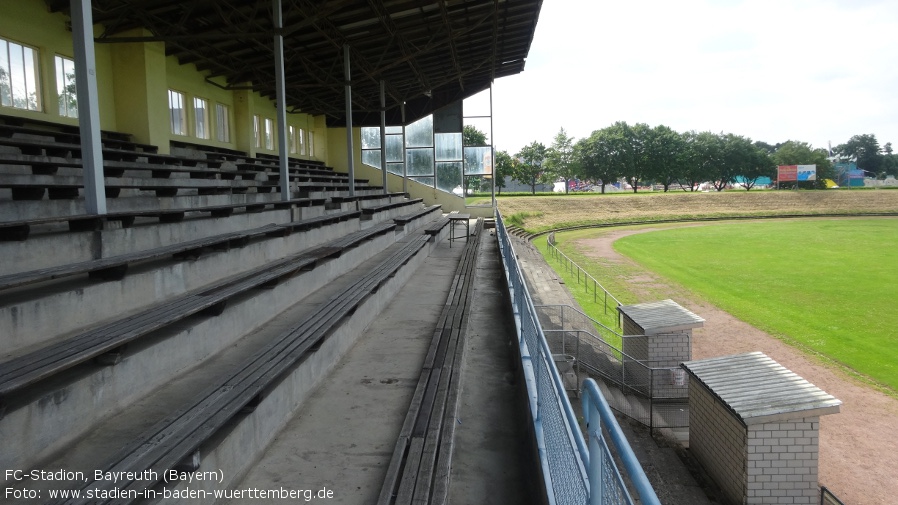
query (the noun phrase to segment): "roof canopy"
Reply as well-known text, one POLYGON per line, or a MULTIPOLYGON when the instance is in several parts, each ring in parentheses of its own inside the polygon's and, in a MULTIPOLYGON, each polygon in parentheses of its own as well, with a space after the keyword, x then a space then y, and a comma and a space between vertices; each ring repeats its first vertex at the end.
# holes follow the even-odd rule
MULTIPOLYGON (((494 79, 521 72, 534 34, 541 4, 540 0, 432 0, 426 1, 390 0, 282 0, 287 110, 325 116, 329 126, 345 125, 344 44, 350 47, 354 125, 380 125, 380 79, 386 82, 388 124, 401 124, 400 104, 406 102, 406 123, 426 115, 435 110, 488 88, 494 79)), ((167 54, 176 56, 182 64, 192 63, 211 77, 223 77, 229 87, 250 87, 265 96, 275 99, 273 0, 92 0, 94 22, 105 27, 97 43, 164 41, 167 54), (133 36, 140 27, 149 31, 149 36, 133 36)), ((52 11, 67 11, 71 0, 45 0, 52 11)))

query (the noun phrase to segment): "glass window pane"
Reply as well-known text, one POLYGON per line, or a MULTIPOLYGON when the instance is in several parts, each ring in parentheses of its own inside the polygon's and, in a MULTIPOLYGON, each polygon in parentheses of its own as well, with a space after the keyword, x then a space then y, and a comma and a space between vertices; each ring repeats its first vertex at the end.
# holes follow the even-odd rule
POLYGON ((381 168, 381 151, 378 149, 374 150, 362 150, 362 162, 372 167, 381 168))
POLYGON ((27 108, 30 110, 41 110, 41 98, 38 83, 38 75, 39 67, 37 51, 23 46, 23 58, 25 66, 25 73, 27 100, 27 108))
POLYGON ((310 131, 308 133, 308 152, 309 156, 314 156, 314 147, 315 149, 314 140, 314 132, 310 131))
POLYGON ((472 126, 479 131, 484 133, 486 138, 486 145, 491 145, 491 119, 487 117, 488 118, 464 118, 465 126, 472 126))
POLYGON ((437 189, 450 192, 460 191, 462 176, 461 172, 462 162, 436 162, 436 179, 437 189))
POLYGON ((216 132, 217 140, 221 142, 230 142, 229 131, 229 124, 230 120, 229 113, 229 109, 226 105, 220 104, 216 104, 216 132))
POLYGON ((426 148, 424 149, 407 149, 408 175, 420 176, 424 175, 433 176, 434 164, 433 149, 426 148))
POLYGON ((406 143, 407 147, 433 147, 433 117, 429 115, 411 124, 406 127, 406 143))
POLYGON ((402 134, 402 127, 400 126, 386 126, 385 132, 387 135, 394 134, 402 134))
POLYGON ((7 106, 12 106, 10 72, 11 72, 8 54, 9 51, 8 44, 5 40, 0 39, 0 105, 7 106))
POLYGON ((184 109, 184 95, 173 90, 169 90, 169 102, 171 121, 171 130, 174 135, 187 135, 186 124, 186 112, 184 109))
POLYGON ((378 127, 361 127, 361 149, 376 149, 381 147, 380 128, 378 127))
POLYGON ((195 122, 195 134, 197 138, 204 139, 209 138, 208 101, 204 99, 195 97, 194 100, 195 122))
POLYGON ((67 106, 66 102, 65 87, 64 65, 63 60, 60 56, 55 56, 55 70, 56 84, 58 103, 58 111, 60 116, 66 116, 67 106))
POLYGON ((433 187, 434 183, 434 178, 432 177, 409 177, 409 179, 419 183, 422 184, 426 185, 430 187, 433 187))
POLYGON ((434 135, 436 153, 434 158, 438 161, 456 161, 462 159, 462 133, 442 133, 434 135))
POLYGON ((391 173, 396 174, 401 176, 402 175, 403 167, 403 163, 389 163, 388 161, 387 168, 388 172, 391 173))
POLYGON ((492 172, 492 164, 491 159, 492 147, 464 147, 465 159, 464 158, 465 166, 464 174, 488 174, 492 172))
POLYGON ((388 162, 397 162, 401 163, 403 160, 403 156, 402 135, 387 135, 386 140, 386 157, 388 162))
POLYGON ((463 102, 463 112, 464 116, 491 116, 490 101, 490 90, 486 89, 470 97, 466 98, 463 102))
POLYGON ((265 148, 269 150, 274 150, 274 127, 273 120, 269 118, 265 118, 264 123, 264 138, 265 148))

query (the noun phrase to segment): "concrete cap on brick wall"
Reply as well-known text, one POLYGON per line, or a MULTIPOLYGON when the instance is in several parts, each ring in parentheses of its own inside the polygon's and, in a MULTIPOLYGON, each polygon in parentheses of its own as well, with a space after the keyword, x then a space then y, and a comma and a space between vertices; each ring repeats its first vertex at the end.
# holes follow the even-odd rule
POLYGON ((641 328, 644 335, 654 335, 675 332, 702 327, 705 320, 671 300, 667 299, 662 301, 619 306, 618 310, 641 328))
POLYGON ((842 402, 781 365, 760 351, 742 354, 690 361, 680 364, 686 371, 731 410, 746 426, 771 422, 786 421, 799 418, 838 413, 842 402))

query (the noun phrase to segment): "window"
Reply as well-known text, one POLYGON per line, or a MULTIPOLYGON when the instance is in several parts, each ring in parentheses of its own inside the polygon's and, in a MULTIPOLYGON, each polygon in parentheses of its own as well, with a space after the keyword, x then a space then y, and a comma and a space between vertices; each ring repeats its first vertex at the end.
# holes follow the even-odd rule
POLYGON ((298 145, 297 136, 297 130, 293 125, 289 126, 288 139, 288 147, 289 153, 293 154, 297 154, 297 143, 298 145))
POLYGON ((299 155, 306 155, 306 139, 305 137, 306 133, 304 129, 300 128, 298 132, 299 155))
POLYGON ((308 133, 308 155, 310 156, 314 156, 314 132, 310 131, 308 133))
POLYGON ((254 145, 256 148, 260 148, 262 144, 261 143, 261 137, 262 139, 261 130, 261 118, 257 115, 253 115, 253 123, 254 145))
POLYGON ((57 55, 55 58, 55 67, 57 90, 57 96, 60 116, 74 118, 78 118, 76 85, 74 61, 72 59, 57 55))
POLYGON ((187 130, 186 111, 184 105, 184 95, 181 93, 173 90, 169 90, 169 103, 171 122, 171 133, 177 135, 188 135, 187 130))
POLYGON ((208 102, 206 99, 195 97, 193 101, 194 105, 195 131, 195 137, 202 139, 206 139, 210 138, 209 125, 209 109, 208 102))
POLYGON ((274 124, 273 120, 269 118, 265 118, 264 123, 264 143, 265 149, 270 150, 274 150, 274 124))
POLYGON ((41 111, 41 95, 39 85, 39 72, 38 51, 30 47, 0 38, 0 105, 21 109, 41 111))
POLYGON ((216 105, 216 137, 218 141, 228 143, 230 142, 230 134, 229 127, 230 119, 228 106, 218 103, 216 105))

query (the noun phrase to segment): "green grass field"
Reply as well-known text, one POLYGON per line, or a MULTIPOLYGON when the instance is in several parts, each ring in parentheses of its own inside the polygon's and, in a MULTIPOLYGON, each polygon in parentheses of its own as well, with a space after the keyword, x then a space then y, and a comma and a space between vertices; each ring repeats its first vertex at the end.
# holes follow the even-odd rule
POLYGON ((778 337, 819 353, 852 369, 898 393, 898 232, 898 219, 855 219, 850 220, 816 220, 734 223, 664 230, 625 237, 615 243, 616 250, 634 259, 642 265, 678 283, 739 318, 778 337))

